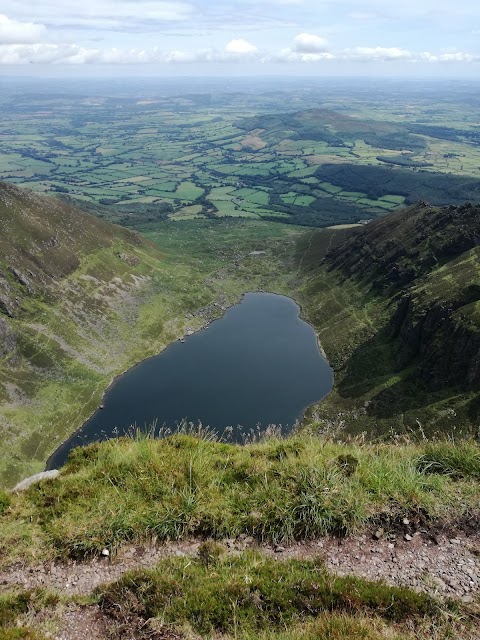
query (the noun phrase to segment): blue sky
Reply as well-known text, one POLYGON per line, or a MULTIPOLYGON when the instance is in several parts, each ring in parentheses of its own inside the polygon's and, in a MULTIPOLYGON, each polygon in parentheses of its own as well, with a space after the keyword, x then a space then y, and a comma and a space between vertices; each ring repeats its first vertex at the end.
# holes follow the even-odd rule
POLYGON ((186 0, 177 1, 125 0, 2 0, 0 11, 0 71, 43 70, 47 68, 64 69, 74 65, 85 73, 108 69, 112 72, 181 75, 246 75, 253 74, 318 75, 364 75, 478 77, 480 69, 480 2, 476 0, 403 0, 397 3, 378 0, 186 0))

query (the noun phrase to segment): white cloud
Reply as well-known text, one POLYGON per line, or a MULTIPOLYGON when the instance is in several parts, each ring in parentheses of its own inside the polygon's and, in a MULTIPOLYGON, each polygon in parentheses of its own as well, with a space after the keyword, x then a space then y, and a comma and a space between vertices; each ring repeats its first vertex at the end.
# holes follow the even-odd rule
POLYGON ((187 2, 179 1, 137 0, 62 0, 61 4, 58 0, 3 0, 2 4, 9 15, 14 15, 21 19, 34 19, 47 25, 53 27, 89 28, 96 31, 101 30, 123 30, 134 31, 140 28, 145 31, 155 30, 159 23, 175 23, 190 19, 194 10, 193 6, 187 2))
MULTIPOLYGON (((16 44, 0 43, 0 64, 16 65, 21 64, 133 64, 137 65, 148 64, 234 63, 245 62, 263 64, 273 63, 286 64, 319 64, 334 61, 340 62, 385 63, 405 62, 410 63, 432 63, 471 64, 480 62, 480 56, 467 52, 449 50, 438 53, 413 51, 398 47, 358 47, 334 51, 326 50, 327 42, 321 37, 303 33, 295 38, 291 47, 279 50, 261 50, 249 41, 239 38, 231 40, 223 50, 213 48, 191 49, 162 49, 158 47, 143 48, 91 47, 76 44, 32 43, 16 44)), ((26 34, 42 36, 44 31, 27 30, 26 34)))
POLYGON ((257 52, 258 50, 256 46, 244 39, 234 39, 227 44, 225 48, 225 52, 233 54, 237 54, 241 55, 250 54, 257 52))
POLYGON ((265 61, 269 61, 283 63, 311 63, 331 60, 335 59, 335 55, 329 52, 315 53, 301 53, 291 49, 286 48, 275 54, 270 55, 265 61))
POLYGON ((313 34, 305 33, 301 33, 294 38, 294 48, 296 52, 303 54, 316 54, 324 52, 328 49, 328 41, 324 38, 313 34))
POLYGON ((387 48, 383 47, 356 47, 352 49, 347 49, 344 53, 345 58, 350 60, 369 61, 387 61, 410 60, 414 60, 417 55, 408 50, 396 47, 391 47, 387 48))
POLYGON ((451 52, 439 54, 436 55, 429 52, 423 52, 421 55, 421 59, 428 62, 435 63, 439 62, 442 63, 465 63, 480 62, 480 56, 469 53, 456 51, 458 52, 451 52))
POLYGON ((268 61, 284 63, 312 63, 335 59, 334 54, 328 51, 328 40, 317 35, 306 33, 300 33, 294 39, 292 47, 285 48, 276 53, 270 54, 268 61))
POLYGON ((29 22, 21 22, 11 19, 5 15, 0 14, 0 44, 27 44, 37 42, 43 38, 46 32, 46 27, 41 24, 37 24, 29 22))

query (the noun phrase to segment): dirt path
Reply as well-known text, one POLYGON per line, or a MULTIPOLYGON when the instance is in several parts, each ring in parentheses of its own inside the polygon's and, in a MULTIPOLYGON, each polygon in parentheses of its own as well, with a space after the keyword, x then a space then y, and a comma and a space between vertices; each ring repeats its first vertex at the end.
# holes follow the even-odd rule
MULTIPOLYGON (((406 540, 404 536, 397 536, 397 540, 375 539, 369 534, 342 539, 327 537, 314 542, 301 542, 285 547, 258 546, 251 538, 223 541, 227 553, 234 555, 248 548, 256 549, 279 560, 290 558, 306 559, 323 558, 328 569, 340 575, 350 574, 374 580, 384 580, 391 585, 403 585, 440 597, 449 595, 470 603, 480 591, 480 532, 470 537, 460 533, 455 539, 441 536, 434 541, 421 533, 414 533, 411 540, 406 540)), ((172 555, 188 558, 196 554, 200 545, 199 541, 186 541, 154 546, 124 547, 114 558, 102 557, 83 562, 50 563, 29 567, 18 564, 0 573, 0 592, 15 586, 28 589, 42 586, 65 595, 88 595, 98 586, 117 580, 126 570, 153 567, 161 559, 172 555)))

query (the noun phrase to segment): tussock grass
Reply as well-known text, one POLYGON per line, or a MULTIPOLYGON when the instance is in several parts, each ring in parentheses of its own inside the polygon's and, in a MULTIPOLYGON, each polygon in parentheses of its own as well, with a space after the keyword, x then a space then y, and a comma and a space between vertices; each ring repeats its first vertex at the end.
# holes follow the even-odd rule
POLYGON ((282 630, 242 633, 241 638, 245 640, 310 640, 314 639, 323 640, 381 640, 385 638, 392 640, 406 640, 412 636, 404 634, 400 635, 395 629, 386 627, 377 620, 362 618, 362 616, 352 616, 344 614, 329 614, 319 615, 316 619, 296 625, 286 630, 282 630))
POLYGON ((59 596, 49 593, 43 589, 36 589, 29 591, 17 591, 4 593, 0 594, 0 640, 42 640, 43 636, 39 636, 36 632, 23 624, 31 616, 48 608, 55 607, 59 601, 59 596))
POLYGON ((480 449, 478 445, 472 442, 461 442, 457 444, 446 442, 436 442, 428 444, 425 448, 425 451, 419 461, 419 468, 428 473, 444 474, 459 478, 469 478, 480 480, 480 449))
POLYGON ((11 503, 11 500, 9 495, 4 492, 4 491, 0 490, 0 515, 1 515, 7 510, 11 503))
POLYGON ((181 539, 193 537, 220 539, 246 534, 273 543, 315 538, 329 533, 349 535, 380 519, 391 522, 420 513, 423 519, 459 519, 480 504, 480 487, 474 481, 477 467, 472 463, 480 448, 472 442, 456 449, 453 444, 415 444, 410 445, 337 443, 305 434, 288 439, 273 439, 244 446, 226 444, 188 435, 175 435, 158 441, 143 435, 100 443, 73 451, 59 479, 32 486, 24 495, 12 496, 12 503, 0 518, 1 552, 11 560, 17 546, 37 557, 67 556, 79 558, 98 553, 107 546, 111 551, 127 541, 181 539), (433 453, 463 473, 432 473, 432 465, 425 462, 433 453))
POLYGON ((364 615, 372 614, 388 622, 403 623, 406 619, 439 618, 440 609, 435 600, 428 596, 410 590, 352 577, 338 577, 327 572, 320 562, 292 560, 280 562, 247 551, 237 558, 221 557, 212 565, 206 566, 202 561, 177 558, 162 561, 155 569, 135 571, 124 575, 119 581, 100 590, 100 607, 115 620, 127 620, 137 617, 145 621, 155 619, 163 625, 173 625, 182 630, 186 629, 210 638, 220 633, 240 638, 257 637, 262 630, 267 638, 274 637, 272 631, 284 630, 284 638, 296 637, 288 632, 295 624, 324 615, 316 623, 317 630, 326 634, 312 637, 343 638, 356 637, 368 639, 378 637, 371 633, 372 625, 361 620, 364 615), (351 616, 359 616, 356 622, 351 616))

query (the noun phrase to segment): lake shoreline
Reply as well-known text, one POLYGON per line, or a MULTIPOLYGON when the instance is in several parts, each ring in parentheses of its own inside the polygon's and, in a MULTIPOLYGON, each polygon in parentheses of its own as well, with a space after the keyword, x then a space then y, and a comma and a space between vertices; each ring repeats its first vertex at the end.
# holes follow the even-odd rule
MULTIPOLYGON (((92 413, 85 419, 81 425, 58 445, 48 458, 45 465, 45 470, 51 470, 55 468, 52 463, 66 443, 80 434, 83 429, 97 416, 103 411, 104 400, 107 394, 113 390, 125 374, 133 371, 138 367, 145 364, 163 354, 169 348, 175 345, 179 341, 184 342, 189 338, 202 332, 218 321, 224 319, 227 311, 233 307, 242 304, 248 295, 263 294, 285 298, 291 301, 297 309, 297 318, 310 327, 315 336, 315 342, 319 354, 329 366, 328 359, 315 329, 305 317, 304 311, 300 303, 294 298, 279 292, 260 290, 246 291, 231 300, 227 300, 222 296, 201 309, 185 317, 185 332, 175 340, 166 345, 157 353, 140 360, 117 375, 113 377, 103 391, 98 405, 92 413), (203 324, 195 330, 187 325, 190 319, 194 317, 202 316, 203 324), (222 312, 212 318, 212 310, 222 312)), ((298 429, 304 420, 306 412, 312 405, 322 401, 330 392, 333 387, 333 369, 332 371, 332 387, 318 399, 305 405, 300 412, 298 417, 290 428, 292 431, 298 429)), ((266 428, 276 426, 272 423, 269 423, 266 428)), ((174 429, 182 422, 179 421, 174 429)), ((220 440, 225 437, 221 435, 220 440)), ((134 423, 130 426, 134 428, 134 423)))

